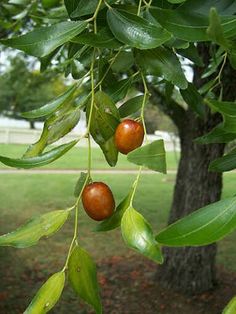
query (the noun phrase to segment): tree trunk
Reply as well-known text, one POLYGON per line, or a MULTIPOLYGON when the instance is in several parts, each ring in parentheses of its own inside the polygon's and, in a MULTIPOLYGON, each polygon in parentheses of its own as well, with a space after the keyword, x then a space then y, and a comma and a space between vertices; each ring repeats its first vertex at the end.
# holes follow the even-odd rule
POLYGON ((29 121, 30 127, 30 129, 35 129, 35 122, 31 120, 29 121))
MULTIPOLYGON (((204 121, 199 118, 190 108, 184 114, 182 121, 176 120, 180 138, 181 148, 181 156, 178 169, 172 205, 169 220, 169 224, 203 206, 219 200, 221 196, 222 184, 222 174, 212 172, 208 172, 209 163, 213 160, 222 156, 224 152, 224 144, 220 144, 202 145, 194 143, 194 139, 208 132, 221 121, 221 117, 217 114, 211 115, 209 109, 204 121)), ((158 269, 157 276, 164 286, 180 291, 185 294, 194 294, 209 290, 215 285, 216 281, 215 263, 216 251, 217 251, 216 244, 200 247, 168 248, 164 248, 165 261, 164 265, 158 269)), ((223 92, 223 100, 234 101, 236 97, 236 73, 227 63, 223 72, 222 82, 223 92)), ((203 68, 194 68, 194 84, 199 87, 204 83, 201 78, 203 68)), ((203 58, 205 64, 209 64, 209 58, 208 47, 205 45, 199 45, 199 51, 203 58)), ((221 90, 217 89, 215 93, 219 94, 221 90)))
MULTIPOLYGON (((206 133, 215 125, 219 123, 219 116, 215 115, 206 123, 202 121, 192 112, 188 111, 186 115, 186 119, 180 132, 181 154, 178 170, 172 206, 168 223, 169 224, 199 208, 216 201, 220 199, 222 186, 222 174, 207 171, 210 161, 222 156, 224 149, 224 144, 200 145, 193 142, 195 138, 206 133)), ((203 247, 167 248, 164 250, 165 256, 165 264, 159 269, 158 276, 165 286, 182 292, 186 294, 193 294, 202 292, 211 289, 215 283, 215 268, 216 244, 203 247)))

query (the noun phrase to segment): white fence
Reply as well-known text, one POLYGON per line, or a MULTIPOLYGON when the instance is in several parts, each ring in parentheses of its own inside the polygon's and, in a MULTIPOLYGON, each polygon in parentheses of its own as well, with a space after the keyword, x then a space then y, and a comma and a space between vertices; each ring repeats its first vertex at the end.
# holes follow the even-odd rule
MULTIPOLYGON (((11 144, 31 144, 35 142, 39 139, 42 130, 36 130, 17 128, 0 128, 0 143, 11 144)), ((153 141, 159 139, 163 139, 165 143, 165 147, 167 151, 175 151, 173 150, 179 151, 179 142, 178 138, 165 132, 156 132, 156 135, 148 135, 148 140, 153 141)), ((68 142, 78 138, 81 135, 77 132, 71 132, 70 134, 66 135, 63 139, 59 140, 56 144, 60 144, 68 142)), ((78 144, 78 146, 83 146, 87 145, 87 141, 83 139, 78 144)), ((98 145, 94 142, 92 142, 93 147, 98 145)))

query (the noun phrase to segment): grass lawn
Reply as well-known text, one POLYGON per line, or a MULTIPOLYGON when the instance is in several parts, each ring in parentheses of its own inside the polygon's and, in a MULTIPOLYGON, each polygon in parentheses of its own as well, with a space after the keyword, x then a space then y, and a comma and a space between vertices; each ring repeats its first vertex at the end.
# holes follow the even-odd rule
MULTIPOLYGON (((12 230, 24 222, 33 215, 71 206, 74 202, 73 191, 74 186, 77 179, 75 175, 62 175, 58 174, 52 175, 24 175, 2 174, 0 188, 0 233, 2 234, 12 230)), ((135 207, 142 212, 145 216, 152 224, 155 232, 164 226, 166 222, 171 202, 171 197, 174 185, 174 175, 170 175, 150 174, 142 177, 135 199, 135 207)), ((0 257, 5 252, 13 253, 17 259, 18 263, 30 266, 33 261, 37 260, 40 265, 45 265, 46 268, 50 267, 56 263, 57 267, 62 267, 72 235, 73 223, 73 217, 71 217, 57 234, 50 238, 41 240, 38 246, 26 249, 0 248, 0 257)), ((119 230, 113 231, 108 233, 94 233, 93 229, 96 224, 84 214, 83 210, 81 210, 79 227, 80 239, 81 243, 93 254, 96 260, 106 256, 129 254, 131 251, 127 250, 122 241, 119 230)), ((126 175, 118 174, 116 175, 98 175, 94 176, 94 180, 102 180, 110 185, 114 193, 117 203, 126 195, 136 175, 126 175)), ((236 271, 236 256, 235 247, 236 233, 233 233, 219 243, 218 262, 222 264, 227 268, 236 271)), ((236 175, 232 173, 225 175, 223 197, 227 197, 235 194, 235 184, 236 175)))
MULTIPOLYGON (((87 166, 87 147, 75 147, 65 155, 51 164, 47 165, 41 168, 54 169, 85 169, 87 166)), ((19 159, 26 150, 28 146, 26 145, 4 144, 0 144, 0 155, 2 155, 15 158, 19 157, 19 159)), ((111 169, 107 163, 102 152, 99 148, 93 148, 92 153, 92 167, 95 169, 111 169)), ((115 169, 136 169, 137 166, 127 161, 126 156, 120 154, 119 159, 117 165, 115 169)), ((167 152, 167 169, 175 169, 177 166, 177 160, 180 154, 175 155, 175 152, 167 152)), ((8 168, 1 163, 0 162, 0 168, 8 168)))

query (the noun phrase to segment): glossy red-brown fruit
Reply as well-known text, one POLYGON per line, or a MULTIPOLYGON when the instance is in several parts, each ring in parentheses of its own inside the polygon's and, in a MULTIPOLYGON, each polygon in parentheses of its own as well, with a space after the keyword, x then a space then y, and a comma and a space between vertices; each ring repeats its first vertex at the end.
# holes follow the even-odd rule
POLYGON ((82 195, 82 200, 83 206, 87 214, 93 219, 99 221, 103 220, 109 217, 113 214, 115 207, 115 203, 113 195, 110 189, 105 183, 101 182, 94 182, 92 183, 87 185, 84 189, 82 195))
POLYGON ((115 143, 118 150, 120 152, 123 154, 127 154, 133 150, 141 146, 143 141, 144 135, 144 129, 142 124, 141 123, 131 119, 124 119, 118 126, 115 133, 115 143))

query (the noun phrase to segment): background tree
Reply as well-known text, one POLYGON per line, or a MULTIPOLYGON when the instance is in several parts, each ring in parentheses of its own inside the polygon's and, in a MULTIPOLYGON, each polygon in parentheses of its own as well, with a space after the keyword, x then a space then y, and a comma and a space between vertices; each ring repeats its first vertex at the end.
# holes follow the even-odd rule
MULTIPOLYGON (((156 87, 152 87, 152 93, 153 99, 158 103, 162 102, 162 109, 170 116, 177 127, 181 146, 181 156, 178 169, 175 188, 169 220, 170 224, 182 217, 203 206, 216 201, 220 199, 222 188, 222 173, 213 172, 209 172, 209 166, 212 161, 223 156, 225 143, 218 144, 216 143, 205 145, 195 141, 198 138, 207 133, 222 121, 221 116, 207 109, 204 118, 199 117, 190 106, 187 110, 174 103, 168 107, 165 100, 156 87)), ((164 265, 160 267, 158 274, 158 278, 164 286, 170 287, 188 294, 200 293, 213 288, 216 283, 216 276, 215 261, 217 250, 215 243, 209 246, 197 248, 188 247, 184 248, 172 248, 164 250, 166 258, 164 265)), ((236 72, 228 63, 224 68, 221 79, 222 89, 217 88, 216 94, 222 90, 222 99, 226 101, 234 101, 236 98, 236 92, 234 87, 236 83, 236 72)), ((211 75, 207 78, 202 78, 205 69, 209 67, 210 59, 209 44, 198 44, 199 55, 204 61, 204 67, 194 66, 194 84, 199 88, 215 78, 211 75)))
MULTIPOLYGON (((0 78, 0 113, 8 117, 16 119, 24 119, 21 115, 22 112, 29 111, 38 107, 54 98, 63 91, 66 90, 62 79, 51 72, 45 73, 43 74, 36 70, 35 71, 23 56, 18 55, 14 57, 10 57, 10 64, 6 66, 0 78)), ((35 120, 29 120, 30 126, 33 129, 35 120)), ((42 118, 37 120, 42 121, 42 118)))
POLYGON ((176 134, 177 130, 174 124, 170 118, 162 111, 159 108, 158 104, 153 105, 155 104, 149 103, 145 108, 145 118, 147 133, 149 134, 153 134, 158 130, 164 131, 176 134))

